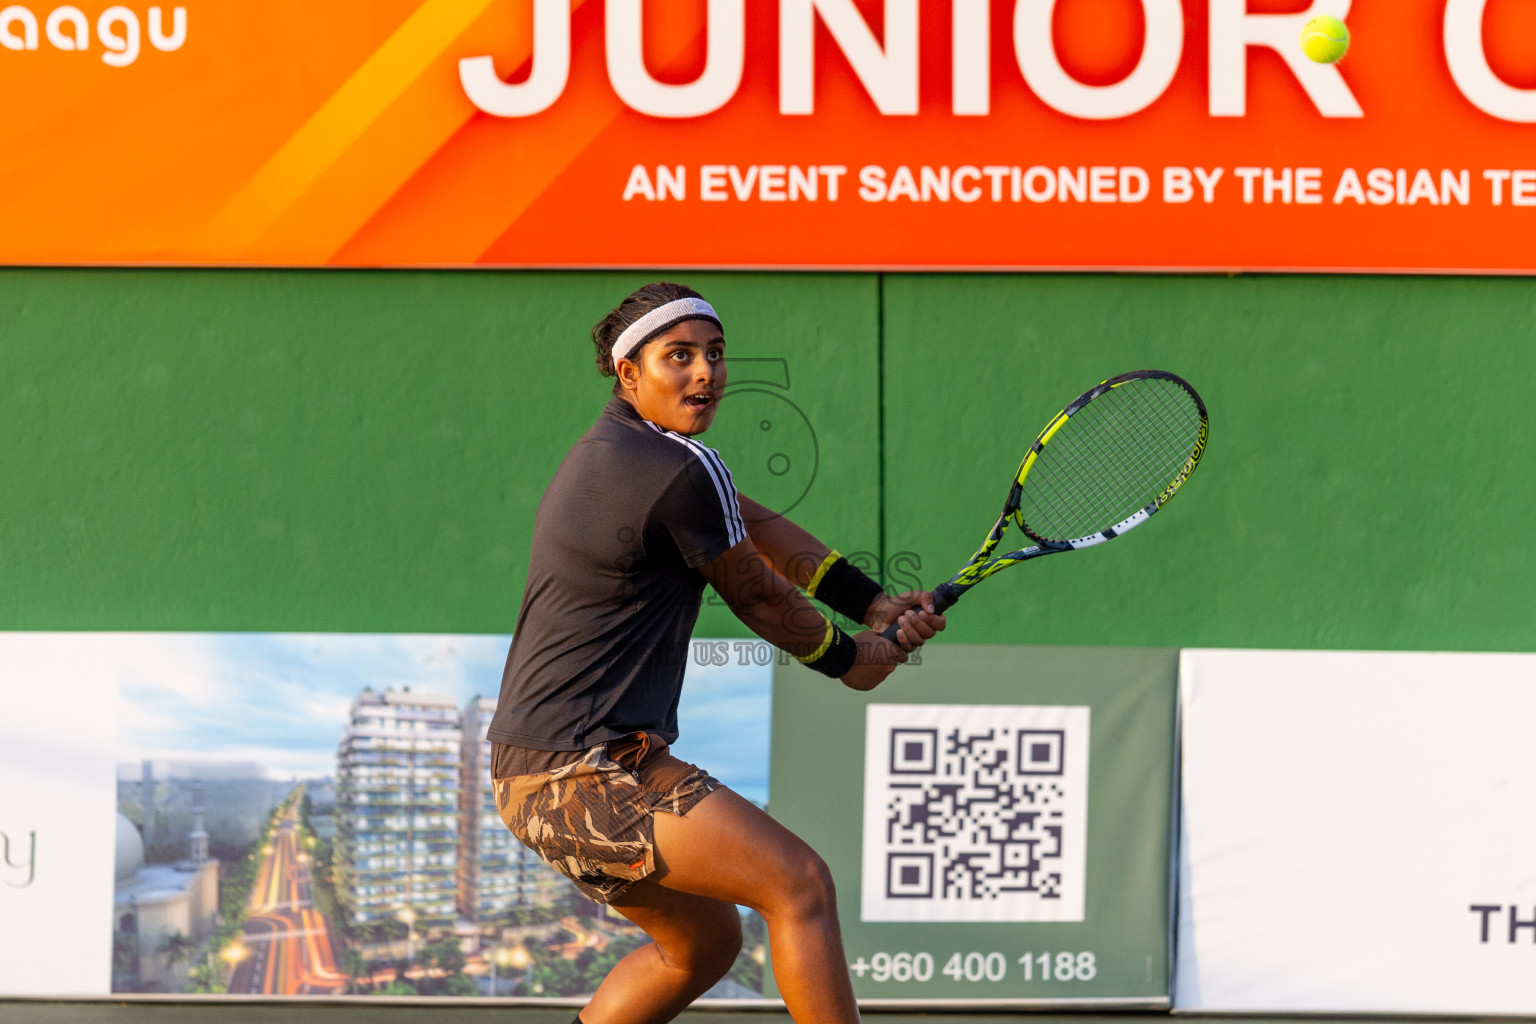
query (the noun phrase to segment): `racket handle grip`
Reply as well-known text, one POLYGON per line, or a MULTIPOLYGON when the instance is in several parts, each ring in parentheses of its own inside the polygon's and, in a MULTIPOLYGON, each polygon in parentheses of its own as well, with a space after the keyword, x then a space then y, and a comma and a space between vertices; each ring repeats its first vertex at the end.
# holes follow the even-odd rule
MULTIPOLYGON (((938 585, 932 592, 935 612, 941 614, 956 603, 963 592, 953 587, 947 582, 938 585)), ((897 639, 898 623, 893 623, 879 635, 885 639, 894 643, 897 639)))

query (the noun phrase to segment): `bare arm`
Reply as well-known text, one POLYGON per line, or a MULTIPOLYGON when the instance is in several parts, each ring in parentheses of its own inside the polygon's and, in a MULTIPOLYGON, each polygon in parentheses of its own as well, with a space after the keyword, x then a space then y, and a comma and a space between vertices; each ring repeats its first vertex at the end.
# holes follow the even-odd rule
MULTIPOLYGON (((737 497, 750 540, 775 573, 799 588, 805 588, 830 551, 830 547, 790 520, 743 495, 737 497)), ((878 596, 872 602, 862 624, 877 632, 882 631, 910 608, 932 609, 932 596, 930 591, 908 591, 899 594, 878 596)))
POLYGON ((808 532, 790 520, 743 495, 737 497, 748 534, 759 554, 766 559, 773 571, 799 588, 804 589, 831 549, 808 532))
MULTIPOLYGON (((795 655, 806 655, 818 648, 826 635, 826 620, 794 584, 777 572, 769 558, 757 550, 750 530, 747 538, 714 560, 699 567, 700 571, 742 622, 763 639, 795 655)), ((902 636, 896 645, 871 632, 861 632, 853 638, 858 648, 858 660, 841 681, 853 689, 868 690, 879 684, 900 663, 907 661, 908 653, 943 628, 943 618, 927 610, 913 610, 902 615, 902 636)))
POLYGON ((820 646, 825 634, 824 617, 797 588, 776 571, 770 559, 756 547, 754 538, 750 529, 749 536, 716 559, 701 566, 700 571, 742 622, 763 639, 795 655, 807 654, 820 646))

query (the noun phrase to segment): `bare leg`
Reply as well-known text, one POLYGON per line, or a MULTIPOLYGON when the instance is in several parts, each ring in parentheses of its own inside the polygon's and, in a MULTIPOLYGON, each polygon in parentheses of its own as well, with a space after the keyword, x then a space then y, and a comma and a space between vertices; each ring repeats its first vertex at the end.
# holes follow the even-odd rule
POLYGON ((729 946, 730 957, 710 965, 719 972, 704 980, 706 972, 687 966, 718 941, 723 922, 710 907, 741 904, 760 912, 768 925, 776 982, 796 1024, 857 1024, 859 1019, 842 945, 832 879, 822 859, 801 840, 737 794, 722 788, 700 802, 685 818, 659 812, 654 819, 659 870, 615 903, 615 907, 648 932, 657 943, 637 951, 616 967, 582 1015, 586 1024, 647 1024, 667 1020, 698 994, 683 996, 693 986, 701 992, 728 969, 740 944, 739 925, 729 946), (678 979, 685 975, 695 979, 688 985, 678 979))
POLYGON ((645 931, 655 941, 634 951, 613 968, 581 1015, 584 1024, 657 1024, 670 1020, 727 973, 734 962, 742 941, 739 912, 734 905, 709 898, 664 889, 647 878, 613 906, 645 931))

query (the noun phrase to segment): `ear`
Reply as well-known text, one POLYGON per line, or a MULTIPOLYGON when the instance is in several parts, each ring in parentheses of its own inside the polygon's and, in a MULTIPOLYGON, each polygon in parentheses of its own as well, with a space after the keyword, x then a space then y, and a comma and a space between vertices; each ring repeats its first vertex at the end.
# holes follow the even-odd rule
POLYGON ((633 392, 637 390, 641 371, 639 364, 635 361, 628 358, 619 358, 614 365, 615 371, 619 384, 627 391, 633 392))

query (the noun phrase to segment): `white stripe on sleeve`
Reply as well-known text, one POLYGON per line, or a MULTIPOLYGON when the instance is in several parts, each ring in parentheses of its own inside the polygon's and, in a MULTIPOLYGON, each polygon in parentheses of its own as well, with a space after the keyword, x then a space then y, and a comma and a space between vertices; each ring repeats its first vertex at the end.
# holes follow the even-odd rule
POLYGON ((746 538, 747 532, 740 511, 738 496, 730 471, 716 451, 685 436, 661 427, 647 420, 647 424, 658 433, 676 441, 692 451, 704 467, 710 478, 721 502, 728 539, 728 547, 733 547, 746 538))

